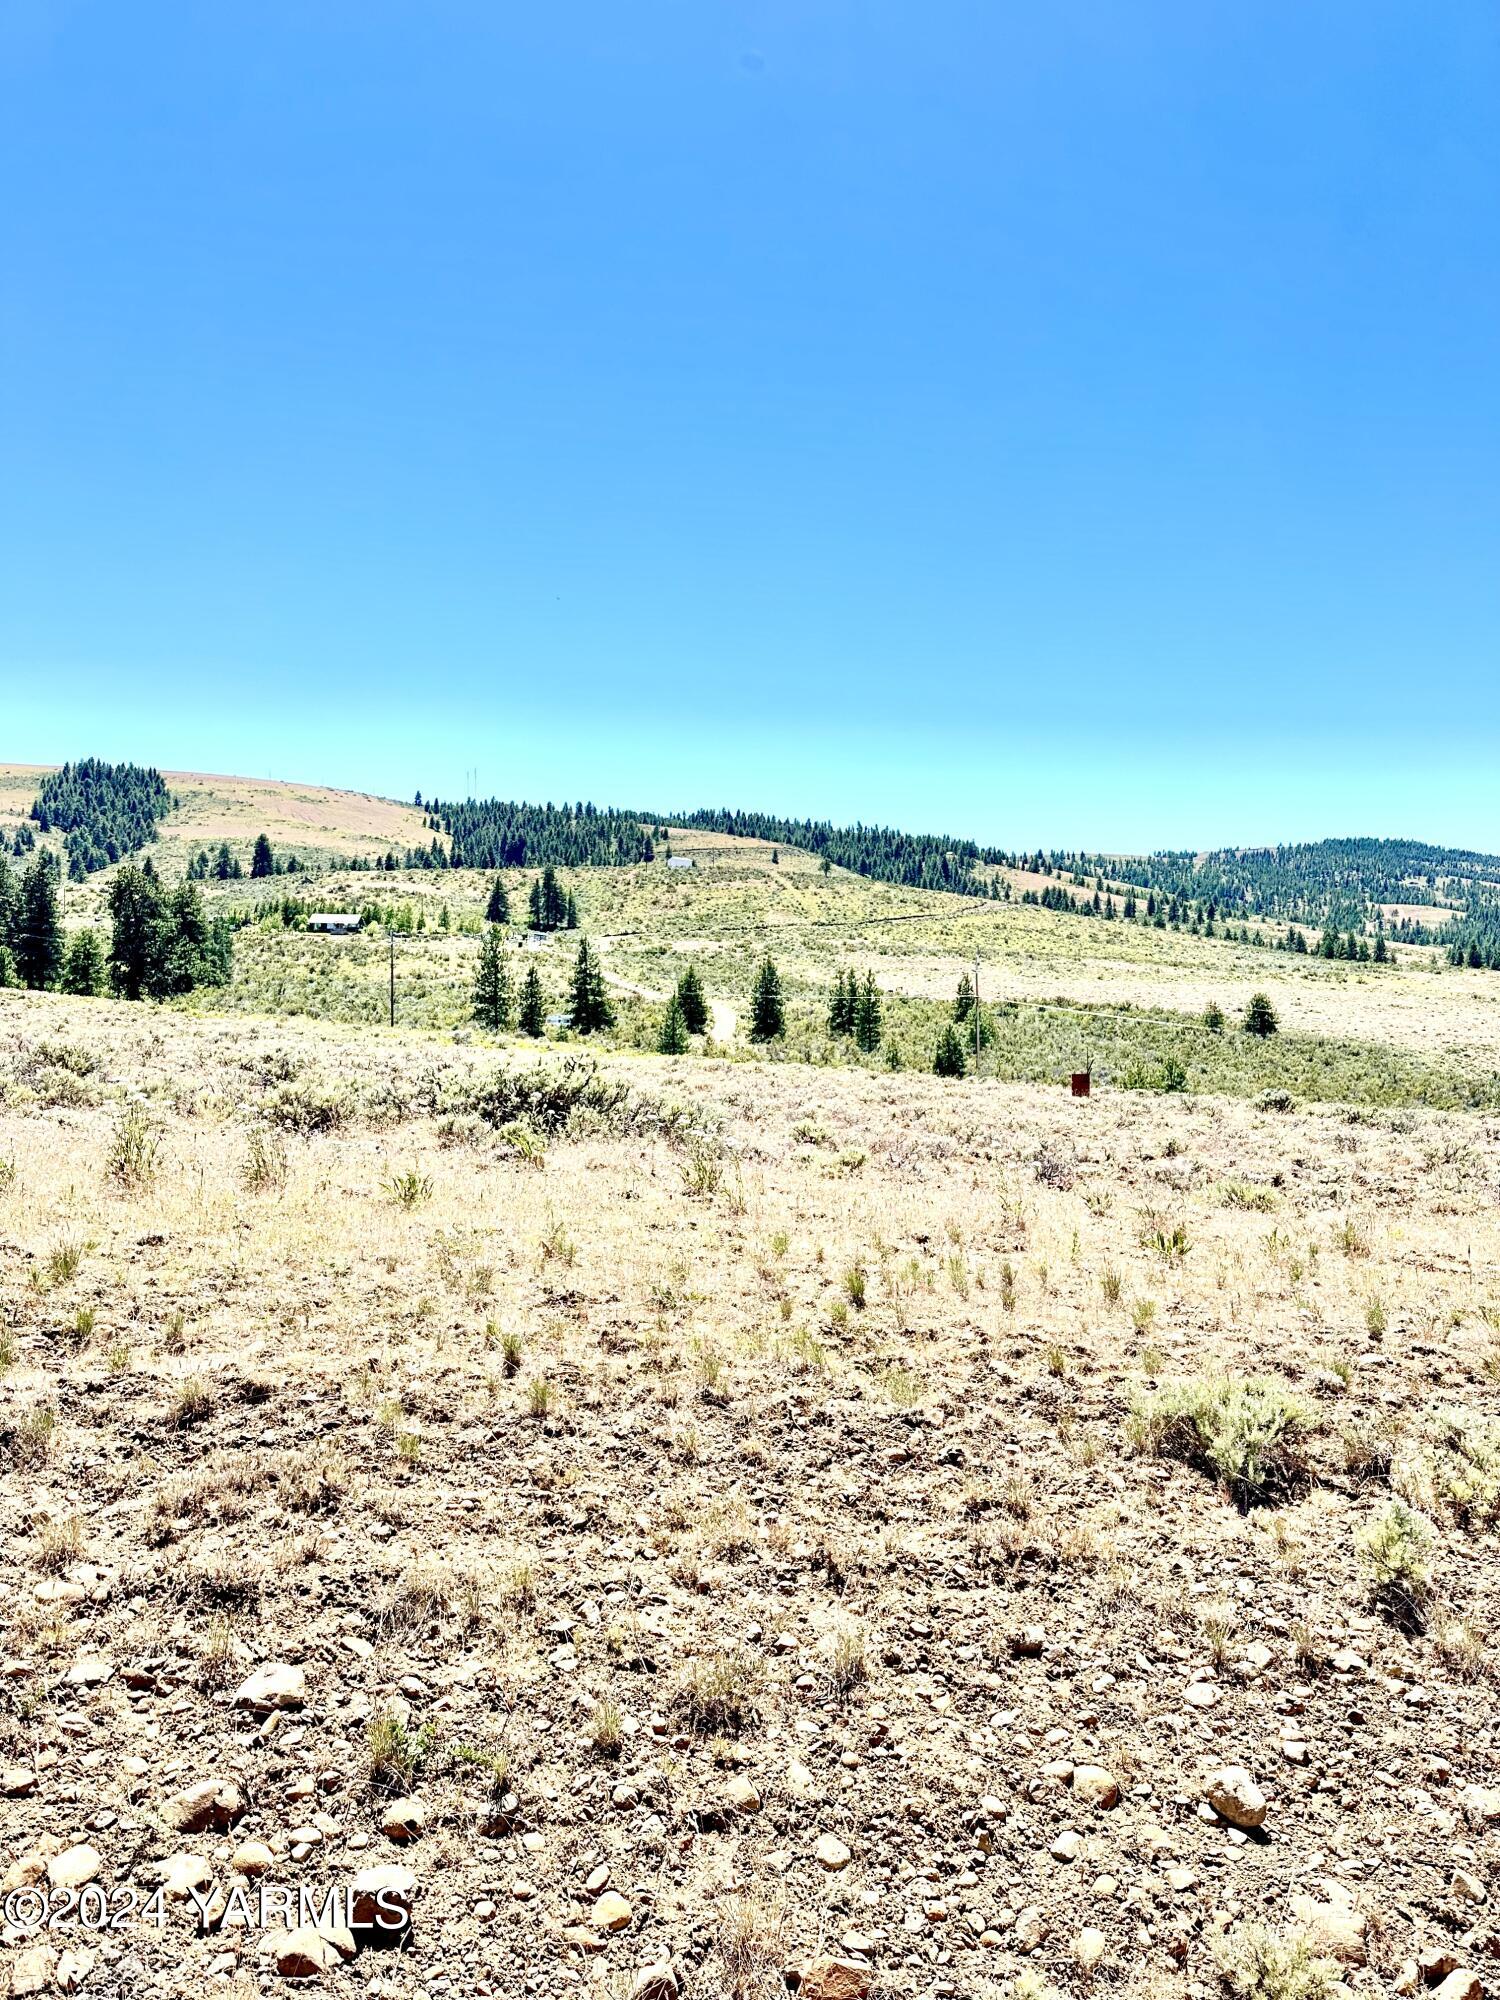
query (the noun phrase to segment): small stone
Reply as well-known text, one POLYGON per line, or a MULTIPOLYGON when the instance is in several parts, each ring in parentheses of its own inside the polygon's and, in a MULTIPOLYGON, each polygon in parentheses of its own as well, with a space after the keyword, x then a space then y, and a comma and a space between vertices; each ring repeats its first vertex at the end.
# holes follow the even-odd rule
POLYGON ((0 1794, 10 1797, 22 1797, 30 1795, 35 1789, 37 1782, 37 1773, 28 1766, 9 1766, 0 1772, 0 1794))
POLYGON ((629 1990, 629 2000, 676 2000, 680 1992, 680 1982, 669 1960, 642 1968, 635 1976, 629 1990))
POLYGON ((793 1758, 788 1764, 787 1777, 787 1789, 793 1798, 804 1801, 812 1799, 817 1795, 818 1788, 813 1772, 804 1762, 793 1758))
POLYGON ((403 1843, 420 1837, 426 1828, 427 1816, 425 1807, 415 1798, 401 1798, 389 1804, 382 1815, 382 1832, 393 1841, 403 1843))
POLYGON ((1449 1973, 1435 1990, 1434 2000, 1484 2000, 1484 1986, 1477 1973, 1470 1969, 1461 1967, 1449 1973))
POLYGON ((1040 1655, 1045 1645, 1046 1636, 1044 1627, 1037 1625, 1029 1625, 1018 1628, 1011 1634, 1009 1643, 1012 1653, 1019 1657, 1035 1657, 1040 1655))
POLYGON ((1440 1945, 1433 1945, 1426 1948, 1420 1953, 1417 1961, 1423 1983, 1428 1986, 1435 1986, 1458 1967, 1459 1961, 1455 1953, 1440 1945))
POLYGON ((873 1992, 875 1975, 873 1967, 847 1959, 826 1957, 812 1961, 801 1968, 797 1983, 798 2000, 865 2000, 873 1992))
POLYGON ((1085 1927, 1078 1935, 1074 1943, 1074 1957, 1084 1971, 1092 1971, 1098 1967, 1107 1949, 1107 1939, 1103 1931, 1093 1927, 1085 1927))
POLYGON ((45 1866, 49 1884, 59 1888, 78 1888, 94 1880, 98 1875, 102 1866, 102 1858, 97 1849, 86 1844, 71 1847, 51 1857, 45 1866))
POLYGON ((1453 1898, 1481 1903, 1486 1900, 1487 1891, 1484 1883, 1473 1873, 1463 1869, 1456 1869, 1451 1882, 1449 1893, 1453 1898))
POLYGON ((112 1678, 114 1671, 112 1664, 96 1657, 82 1657, 70 1668, 66 1678, 70 1685, 87 1687, 104 1685, 112 1678))
POLYGON ((1018 1913, 1014 1921, 1013 1931, 1019 1950, 1028 1954, 1036 1950, 1045 1940, 1048 1935, 1048 1924, 1037 1906, 1027 1906, 1018 1913))
POLYGON ((244 1801, 237 1787, 227 1780, 209 1777, 190 1786, 170 1800, 163 1811, 168 1822, 178 1832, 197 1833, 209 1830, 225 1831, 244 1812, 244 1801))
POLYGON ((409 1867, 393 1864, 363 1869, 356 1874, 351 1885, 351 1912, 353 1925, 359 1929, 377 1930, 387 1935, 396 1935, 409 1924, 417 1884, 415 1875, 409 1867))
POLYGON ((1121 1796, 1119 1786, 1112 1774, 1102 1766, 1083 1764, 1075 1767, 1072 1780, 1074 1795, 1100 1809, 1110 1809, 1118 1804, 1121 1796))
POLYGON ((299 1709, 304 1706, 306 1698, 306 1679, 302 1668, 284 1663, 270 1663, 257 1670, 239 1688, 234 1698, 234 1706, 249 1708, 259 1713, 299 1709))
POLYGON ((340 1964, 340 1955, 333 1942, 314 1926, 303 1926, 286 1935, 276 1950, 277 1971, 286 1979, 313 1979, 335 1969, 340 1964))
POLYGON ((1204 1784, 1204 1796, 1217 1814, 1234 1827, 1246 1830, 1260 1828, 1267 1815, 1267 1801, 1248 1770, 1239 1765, 1229 1765, 1210 1773, 1204 1784))
POLYGON ((253 1878, 268 1872, 274 1865, 274 1856, 271 1849, 262 1842, 252 1840, 243 1843, 235 1851, 231 1859, 231 1867, 236 1873, 253 1878))
POLYGON ((757 1813, 761 1807, 761 1796, 753 1782, 744 1774, 738 1774, 727 1780, 723 1795, 726 1803, 736 1812, 747 1815, 757 1813))
POLYGON ((159 1865, 157 1873, 163 1893, 169 1900, 184 1901, 191 1891, 200 1891, 212 1883, 213 1871, 207 1859, 184 1851, 169 1857, 159 1865))
POLYGON ((601 1895, 595 1903, 589 1919, 591 1926, 598 1930, 609 1932, 618 1932, 630 1926, 633 1914, 632 1907, 624 1896, 610 1889, 601 1895))
POLYGON ((847 1866, 852 1858, 852 1852, 846 1844, 831 1834, 824 1834, 818 1837, 814 1850, 815 1858, 823 1868, 831 1872, 838 1872, 847 1866))
POLYGON ((1083 1837, 1075 1830, 1069 1829, 1060 1833, 1051 1845, 1050 1852, 1055 1859, 1065 1862, 1071 1862, 1078 1856, 1084 1845, 1083 1837))

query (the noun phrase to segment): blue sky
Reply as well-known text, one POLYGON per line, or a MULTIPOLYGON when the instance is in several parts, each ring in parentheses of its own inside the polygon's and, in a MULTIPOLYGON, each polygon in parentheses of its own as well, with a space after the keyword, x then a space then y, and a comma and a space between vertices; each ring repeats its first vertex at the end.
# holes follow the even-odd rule
POLYGON ((573 797, 665 807, 723 802, 953 830, 1010 844, 1175 845, 1389 831, 1500 848, 1500 27, 1490 0, 1117 1, 669 0, 524 8, 488 0, 5 0, 0 47, 0 757, 44 761, 90 752, 383 789, 573 797))

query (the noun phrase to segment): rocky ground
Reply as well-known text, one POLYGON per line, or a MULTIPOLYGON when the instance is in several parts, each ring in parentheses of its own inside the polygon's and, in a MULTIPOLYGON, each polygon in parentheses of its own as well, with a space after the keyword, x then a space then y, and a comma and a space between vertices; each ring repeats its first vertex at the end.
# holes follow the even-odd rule
POLYGON ((1500 1731, 1493 1666, 1500 1504, 1499 1130, 1476 1117, 1317 1112, 800 1069, 618 1059, 594 1079, 456 1043, 0 994, 0 1535, 0 1846, 10 1991, 159 1996, 275 1992, 296 1977, 374 1995, 963 1995, 1151 1987, 1270 2000, 1431 1987, 1456 2000, 1500 1986, 1500 1731), (1182 1398, 1227 1409, 1255 1378, 1287 1421, 1259 1455, 1184 1444, 1182 1398))

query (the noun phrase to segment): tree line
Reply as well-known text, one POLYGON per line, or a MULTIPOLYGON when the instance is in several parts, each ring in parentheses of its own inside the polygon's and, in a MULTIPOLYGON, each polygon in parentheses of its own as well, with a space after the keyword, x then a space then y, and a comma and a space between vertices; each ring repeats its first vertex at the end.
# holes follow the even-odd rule
POLYGON ((110 933, 107 947, 93 927, 64 932, 59 907, 59 867, 56 857, 43 849, 17 881, 5 857, 0 856, 0 984, 92 996, 111 992, 128 999, 165 998, 205 986, 227 985, 232 969, 232 925, 225 917, 208 917, 196 886, 186 882, 171 891, 160 882, 150 861, 121 867, 109 890, 110 933))

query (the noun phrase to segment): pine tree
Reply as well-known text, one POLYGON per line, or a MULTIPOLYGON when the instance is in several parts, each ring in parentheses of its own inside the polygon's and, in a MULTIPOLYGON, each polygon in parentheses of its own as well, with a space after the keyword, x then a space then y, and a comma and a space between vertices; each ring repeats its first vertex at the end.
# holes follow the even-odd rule
POLYGON ((34 991, 55 986, 63 960, 63 940, 58 914, 56 886, 56 864, 51 855, 40 850, 22 878, 19 909, 14 925, 13 950, 17 971, 23 984, 34 991))
POLYGON ((273 850, 267 835, 263 832, 258 835, 254 844, 250 869, 250 879, 261 879, 274 875, 275 867, 273 850))
POLYGON ((157 934, 162 912, 162 900, 158 883, 142 869, 131 864, 121 867, 109 889, 109 906, 112 922, 110 954, 111 979, 117 991, 130 1000, 142 998, 152 974, 157 952, 157 934))
POLYGON ((13 873, 4 853, 0 851, 0 945, 8 948, 13 944, 15 924, 19 908, 19 894, 13 873))
POLYGON ((600 965, 588 940, 585 936, 580 942, 572 981, 570 1023, 575 1032, 590 1033, 613 1027, 615 1016, 606 996, 600 965))
POLYGON ((966 972, 961 975, 953 1007, 952 1019, 956 1022, 961 1023, 968 1019, 975 1004, 975 993, 973 983, 968 973, 966 972))
POLYGON ((511 920, 509 898, 503 881, 498 875, 493 882, 485 913, 486 922, 493 925, 509 925, 511 920))
POLYGON ((101 942, 96 931, 89 927, 76 933, 68 945, 62 971, 61 985, 64 992, 82 996, 99 996, 105 992, 107 984, 105 960, 101 942))
POLYGON ((945 1024, 938 1037, 933 1060, 933 1071, 936 1075, 946 1077, 962 1077, 965 1072, 965 1053, 962 1041, 954 1023, 945 1024))
POLYGON ((777 968, 768 954, 758 972, 752 996, 752 1017, 749 1033, 751 1041, 763 1043, 780 1037, 786 1032, 781 984, 777 968))
POLYGON ((522 986, 518 1022, 521 1033, 533 1038, 544 1037, 546 1029, 546 1002, 538 969, 534 964, 529 966, 522 986))
POLYGON ((13 954, 8 944, 0 943, 0 989, 16 987, 18 981, 13 954))
POLYGON ((688 1034, 704 1034, 709 1027, 710 1011, 695 966, 690 965, 679 981, 675 995, 682 1013, 688 1034))
POLYGON ((857 987, 852 970, 840 969, 835 975, 828 1008, 828 1032, 837 1037, 850 1035, 854 1031, 857 1002, 857 987))
POLYGON ((863 1052, 870 1053, 878 1048, 881 1040, 882 1012, 880 996, 871 973, 867 973, 856 1002, 853 1030, 856 1046, 863 1052))
POLYGON ((529 927, 536 932, 543 928, 542 915, 542 896, 540 880, 534 880, 531 885, 528 897, 528 915, 529 927))
POLYGON ((573 892, 569 891, 566 895, 564 909, 565 913, 564 917, 565 927, 569 929, 578 929, 578 913, 576 899, 573 892))
POLYGON ((1373 963, 1384 965, 1390 962, 1390 955, 1384 933, 1378 932, 1373 950, 1373 963))
POLYGON ((668 1001, 657 1043, 658 1052, 665 1055, 681 1055, 687 1053, 690 1047, 688 1026, 679 992, 674 992, 668 1001))
POLYGON ((472 998, 473 1016, 493 1032, 503 1032, 511 1026, 513 1011, 512 987, 502 938, 498 928, 486 928, 481 944, 472 998))
POLYGON ((1279 1023, 1270 999, 1263 991, 1253 994, 1247 1006, 1244 1019, 1244 1029, 1246 1033, 1263 1038, 1271 1036, 1278 1032, 1279 1023))

